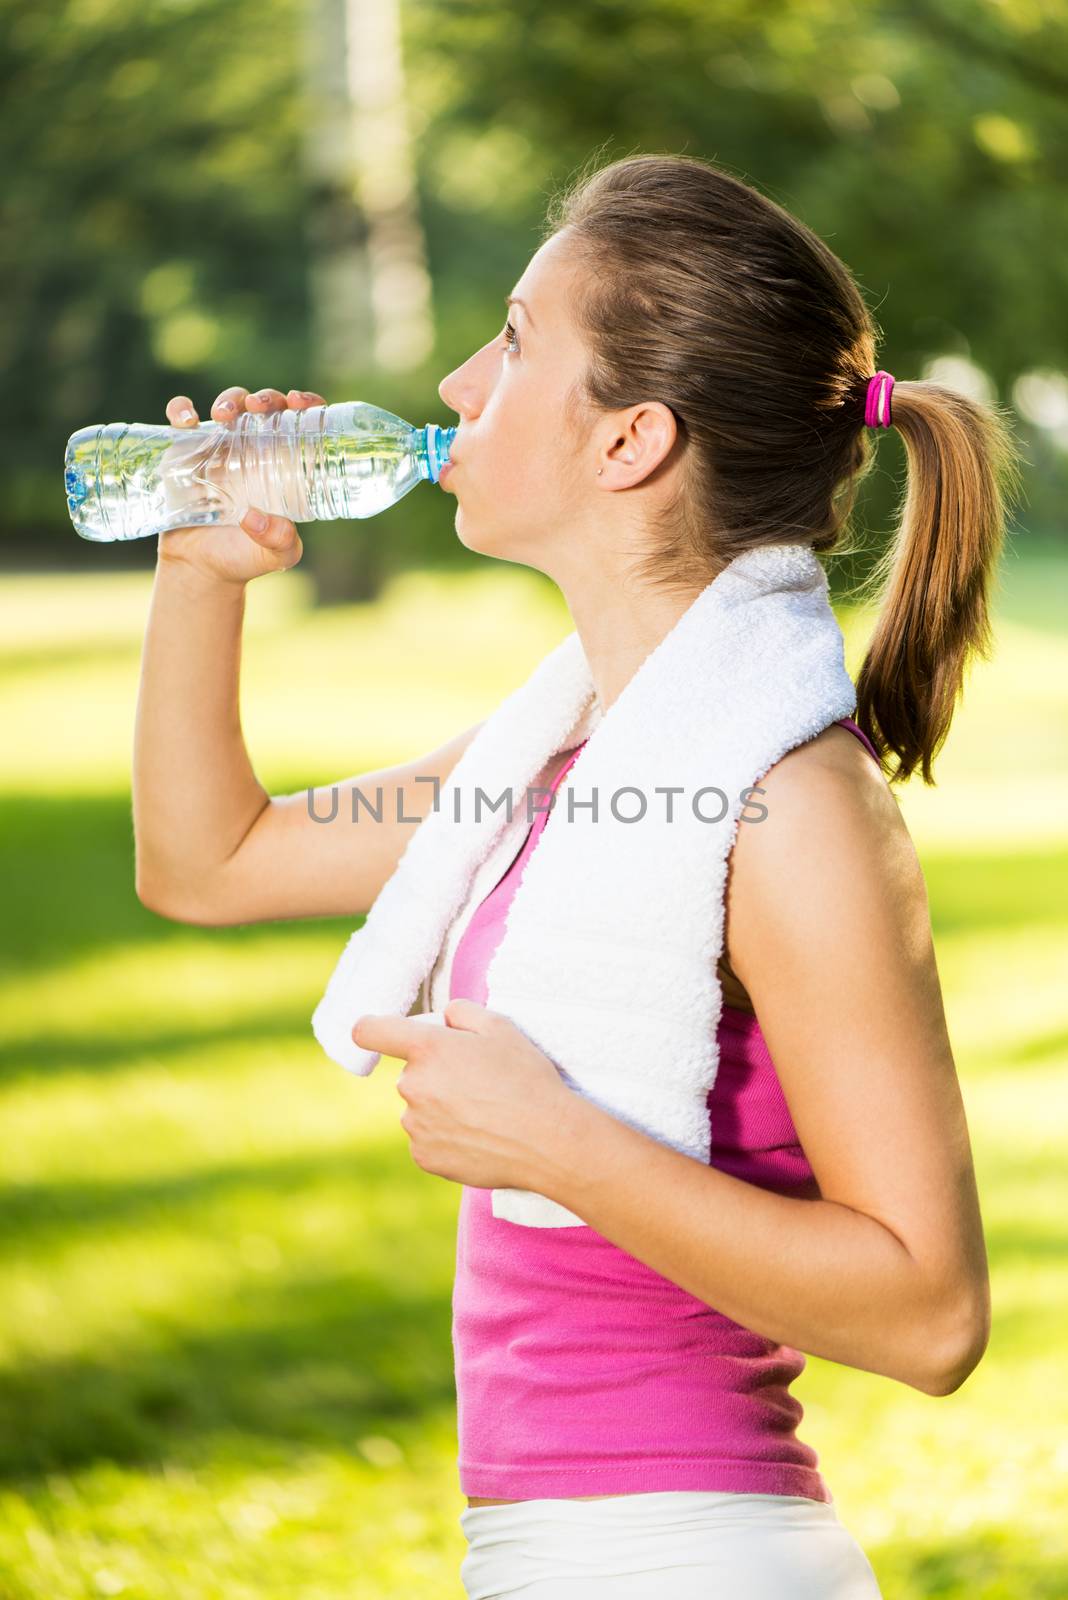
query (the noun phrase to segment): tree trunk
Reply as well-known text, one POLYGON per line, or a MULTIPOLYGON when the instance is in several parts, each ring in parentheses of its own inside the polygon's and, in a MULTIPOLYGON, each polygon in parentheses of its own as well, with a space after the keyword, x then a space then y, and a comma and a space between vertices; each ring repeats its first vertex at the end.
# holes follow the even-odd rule
MULTIPOLYGON (((309 184, 308 243, 313 378, 306 380, 331 400, 375 398, 386 375, 416 371, 430 356, 434 343, 430 285, 407 119, 398 0, 309 0, 305 30, 305 163, 309 184)), ((383 575, 373 540, 355 537, 349 546, 336 529, 331 539, 308 539, 309 566, 321 601, 374 598, 383 575)))

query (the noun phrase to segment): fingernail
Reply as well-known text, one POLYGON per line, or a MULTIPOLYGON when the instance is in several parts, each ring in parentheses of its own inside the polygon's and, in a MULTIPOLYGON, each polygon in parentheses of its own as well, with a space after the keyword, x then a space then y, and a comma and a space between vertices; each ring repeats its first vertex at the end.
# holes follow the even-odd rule
POLYGON ((194 419, 196 414, 193 409, 187 408, 181 411, 178 415, 178 420, 182 422, 186 422, 194 419))
POLYGON ((246 512, 243 520, 248 527, 255 531, 263 531, 267 525, 267 517, 259 511, 250 507, 246 512))
POLYGON ((260 401, 268 401, 271 397, 269 391, 260 391, 255 394, 254 398, 260 401))
POLYGON ((224 412, 229 413, 234 411, 236 406, 231 402, 227 401, 219 404, 217 408, 220 412, 224 412))

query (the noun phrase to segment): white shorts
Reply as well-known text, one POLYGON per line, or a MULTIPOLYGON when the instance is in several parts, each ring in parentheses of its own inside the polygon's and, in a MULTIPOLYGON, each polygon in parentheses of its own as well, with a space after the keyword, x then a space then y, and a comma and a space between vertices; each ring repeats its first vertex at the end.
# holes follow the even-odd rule
POLYGON ((469 1546, 459 1573, 469 1600, 659 1600, 660 1595, 675 1600, 882 1600, 875 1574, 860 1545, 840 1521, 832 1504, 803 1497, 712 1491, 667 1491, 623 1494, 590 1501, 548 1498, 465 1508, 458 1517, 469 1546))

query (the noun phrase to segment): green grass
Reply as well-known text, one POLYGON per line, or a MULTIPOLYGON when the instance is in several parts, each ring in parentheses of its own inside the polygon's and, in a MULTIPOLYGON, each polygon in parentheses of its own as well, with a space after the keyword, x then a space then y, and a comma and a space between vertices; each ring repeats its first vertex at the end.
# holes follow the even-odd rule
MULTIPOLYGON (((309 1017, 351 927, 347 918, 208 931, 169 923, 142 908, 134 895, 128 769, 149 579, 138 575, 0 580, 0 833, 5 887, 0 1158, 5 1186, 0 1231, 0 1597, 4 1600, 339 1600, 458 1596, 462 1555, 449 1317, 458 1188, 422 1172, 409 1160, 391 1064, 358 1081, 326 1059, 311 1036, 309 1017)), ((1068 1419, 1061 1355, 1068 1308, 1063 1131, 1068 1115, 1068 647, 1048 598, 1068 567, 1033 572, 1017 560, 1005 573, 995 659, 975 666, 932 790, 901 795, 926 871, 942 979, 974 1146, 994 1279, 995 1326, 987 1357, 962 1390, 941 1400, 812 1357, 796 1389, 840 1514, 867 1549, 888 1600, 1049 1600, 1064 1592, 1068 1419)), ((302 573, 251 586, 243 680, 244 728, 260 779, 277 793, 424 751, 490 711, 571 625, 556 595, 527 570, 489 567, 467 576, 408 575, 376 605, 313 613, 302 573)), ((842 612, 854 670, 867 621, 842 612)))

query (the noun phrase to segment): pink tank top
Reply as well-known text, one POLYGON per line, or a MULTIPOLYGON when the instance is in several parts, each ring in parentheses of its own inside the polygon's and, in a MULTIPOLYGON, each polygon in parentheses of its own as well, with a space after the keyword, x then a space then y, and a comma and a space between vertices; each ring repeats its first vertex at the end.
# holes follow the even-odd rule
MULTIPOLYGON (((459 1211, 453 1313, 460 1485, 465 1496, 506 1499, 555 1498, 680 1490, 752 1492, 832 1500, 813 1449, 796 1436, 803 1409, 788 1387, 806 1366, 803 1353, 760 1336, 724 1316, 584 1225, 542 1229, 514 1224, 492 1215, 490 1189, 463 1186, 459 1211)), ((759 1024, 752 1015, 725 1004, 718 1029, 719 1067, 708 1101, 713 1137, 710 1163, 734 1176, 781 1193, 813 1192, 813 1173, 800 1145, 759 1024)), ((512 864, 473 914, 452 962, 449 994, 486 1004, 486 972, 523 871, 551 812, 541 812, 512 864)), ((566 758, 550 787, 553 795, 581 746, 566 758)), ((870 742, 851 718, 840 719, 878 758, 870 742)))

